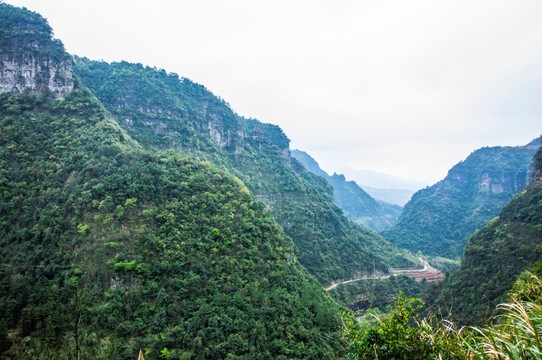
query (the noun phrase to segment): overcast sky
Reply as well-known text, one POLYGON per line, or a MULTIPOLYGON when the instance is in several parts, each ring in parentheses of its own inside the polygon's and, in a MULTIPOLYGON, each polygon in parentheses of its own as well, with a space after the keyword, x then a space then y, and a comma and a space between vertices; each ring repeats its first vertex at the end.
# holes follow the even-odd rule
POLYGON ((10 0, 5 2, 35 10, 45 17, 70 53, 96 60, 137 62, 164 69, 202 84, 229 103, 238 114, 281 126, 292 142, 291 147, 308 151, 327 172, 347 172, 347 168, 372 170, 431 184, 442 179, 450 168, 476 149, 484 146, 525 144, 542 133, 542 2, 538 0, 398 1, 330 0, 326 1, 192 0, 163 1, 73 0, 10 0))

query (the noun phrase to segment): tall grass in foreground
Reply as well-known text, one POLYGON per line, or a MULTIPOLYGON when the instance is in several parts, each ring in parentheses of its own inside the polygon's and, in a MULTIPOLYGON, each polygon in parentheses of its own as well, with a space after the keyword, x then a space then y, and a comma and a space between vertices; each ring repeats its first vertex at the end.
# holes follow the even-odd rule
POLYGON ((464 345, 469 350, 469 358, 476 359, 542 359, 542 307, 540 303, 542 299, 542 282, 536 275, 529 273, 524 273, 518 279, 510 295, 511 303, 500 304, 497 309, 501 312, 494 320, 493 324, 485 328, 470 327, 461 331, 460 336, 464 345))
POLYGON ((420 359, 512 359, 517 360, 542 359, 542 281, 536 276, 530 273, 522 273, 510 293, 510 302, 498 306, 499 315, 494 318, 492 323, 483 328, 469 327, 457 329, 452 322, 431 317, 419 319, 416 314, 418 299, 405 299, 400 294, 396 307, 389 314, 376 318, 374 322, 358 323, 352 317, 346 318, 344 336, 350 351, 349 359, 401 359, 405 360, 420 359))

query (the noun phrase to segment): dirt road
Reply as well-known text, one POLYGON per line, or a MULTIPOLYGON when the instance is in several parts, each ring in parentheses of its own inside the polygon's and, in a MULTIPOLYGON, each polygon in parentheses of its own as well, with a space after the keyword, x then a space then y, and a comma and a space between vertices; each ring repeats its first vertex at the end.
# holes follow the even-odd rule
POLYGON ((333 289, 342 284, 366 280, 376 280, 385 279, 402 274, 415 278, 417 281, 421 281, 424 277, 428 282, 434 281, 438 281, 444 279, 445 275, 438 270, 430 266, 428 262, 424 259, 420 257, 420 259, 424 265, 424 269, 392 269, 391 274, 381 274, 365 275, 355 278, 339 282, 334 283, 329 286, 325 288, 325 291, 329 291, 333 289))

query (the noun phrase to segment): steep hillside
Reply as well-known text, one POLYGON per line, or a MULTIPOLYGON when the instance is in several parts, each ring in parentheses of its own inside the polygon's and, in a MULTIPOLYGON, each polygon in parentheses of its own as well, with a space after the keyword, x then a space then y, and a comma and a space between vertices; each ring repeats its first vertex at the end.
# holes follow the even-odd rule
MULTIPOLYGON (((146 359, 211 358, 338 358, 342 350, 338 332, 337 306, 297 261, 293 253, 293 244, 238 178, 192 157, 171 152, 146 151, 123 131, 95 97, 70 73, 73 86, 68 92, 53 92, 50 88, 30 85, 28 89, 12 88, 0 96, 0 323, 10 329, 9 337, 2 335, 2 352, 11 346, 4 355, 13 358, 66 359, 135 359, 140 349, 144 351, 146 359)), ((40 58, 48 57, 50 69, 63 66, 66 56, 58 42, 51 39, 51 30, 44 19, 32 12, 0 3, 0 28, 2 51, 9 48, 15 59, 28 59, 28 51, 40 58), (30 27, 22 35, 23 42, 9 34, 30 27)))
POLYGON ((302 164, 308 170, 314 174, 322 177, 330 183, 333 189, 333 198, 335 202, 345 213, 349 218, 362 224, 376 231, 380 231, 390 228, 397 219, 403 209, 399 206, 383 202, 379 202, 370 196, 353 181, 346 181, 344 175, 340 175, 334 174, 330 176, 320 168, 317 162, 309 155, 305 152, 298 150, 292 150, 291 155, 302 164))
POLYGON ((515 147, 492 147, 479 149, 451 169, 445 179, 428 188, 418 191, 407 204, 397 223, 389 230, 381 234, 397 246, 406 248, 414 252, 420 251, 427 255, 455 258, 461 256, 470 235, 476 230, 486 225, 518 191, 524 187, 526 183, 532 158, 540 144, 540 138, 525 146, 515 147))
POLYGON ((499 216, 491 221, 489 225, 476 232, 469 240, 460 268, 445 281, 443 294, 445 302, 439 305, 451 310, 453 316, 460 318, 465 322, 480 322, 482 315, 487 316, 491 314, 496 304, 503 300, 505 295, 512 287, 517 276, 525 270, 530 268, 537 262, 542 260, 541 246, 542 242, 542 184, 538 175, 542 169, 542 147, 536 154, 533 161, 535 168, 533 180, 529 186, 514 197, 502 210, 499 216))
POLYGON ((103 103, 123 129, 147 149, 166 149, 189 153, 237 176, 259 200, 264 202, 276 221, 293 240, 299 261, 325 285, 335 280, 350 278, 356 274, 371 272, 375 269, 387 272, 390 266, 399 267, 413 266, 413 263, 377 234, 349 221, 338 207, 333 204, 331 187, 324 180, 307 171, 295 160, 290 157, 289 140, 279 127, 254 120, 237 116, 224 101, 216 97, 202 86, 164 71, 125 62, 111 64, 77 58, 75 70, 82 80, 103 103))

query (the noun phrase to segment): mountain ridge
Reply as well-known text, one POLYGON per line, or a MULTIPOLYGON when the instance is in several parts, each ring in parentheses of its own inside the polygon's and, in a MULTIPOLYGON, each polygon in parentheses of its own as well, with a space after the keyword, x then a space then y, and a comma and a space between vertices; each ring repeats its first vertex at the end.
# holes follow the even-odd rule
POLYGON ((145 147, 181 151, 191 154, 237 176, 259 200, 263 201, 277 222, 294 241, 298 258, 302 264, 324 284, 341 279, 372 271, 374 267, 385 272, 391 267, 412 266, 417 260, 404 255, 375 233, 350 222, 333 202, 331 189, 328 184, 308 171, 290 156, 289 140, 278 126, 243 118, 234 113, 224 101, 218 98, 202 86, 164 71, 127 62, 109 63, 93 61, 83 58, 75 58, 75 71, 96 96, 104 101, 105 106, 122 128, 145 147))
POLYGON ((484 319, 494 314, 496 304, 505 300, 506 293, 511 290, 517 276, 527 269, 540 276, 542 269, 541 262, 542 230, 542 184, 539 180, 539 175, 542 168, 542 147, 540 147, 533 158, 534 169, 528 186, 513 197, 500 212, 498 217, 494 218, 488 225, 475 232, 468 241, 460 267, 450 275, 442 286, 442 294, 434 307, 451 309, 452 316, 459 319, 463 323, 481 323, 484 319))
POLYGON ((292 150, 291 155, 305 166, 311 172, 326 179, 331 185, 333 189, 333 198, 336 204, 343 209, 345 213, 349 218, 362 224, 376 231, 381 231, 387 229, 392 226, 397 219, 402 209, 398 206, 380 201, 374 199, 353 181, 347 181, 344 175, 339 175, 335 173, 331 176, 321 169, 316 161, 308 154, 300 150, 292 150))
POLYGON ((515 147, 484 147, 473 152, 464 160, 452 167, 445 178, 434 185, 418 191, 406 205, 396 224, 381 234, 396 245, 406 248, 415 253, 419 250, 426 255, 454 258, 460 257, 469 237, 476 229, 481 228, 497 215, 502 208, 527 182, 531 160, 536 150, 534 144, 541 139, 537 138, 527 145, 515 147))

